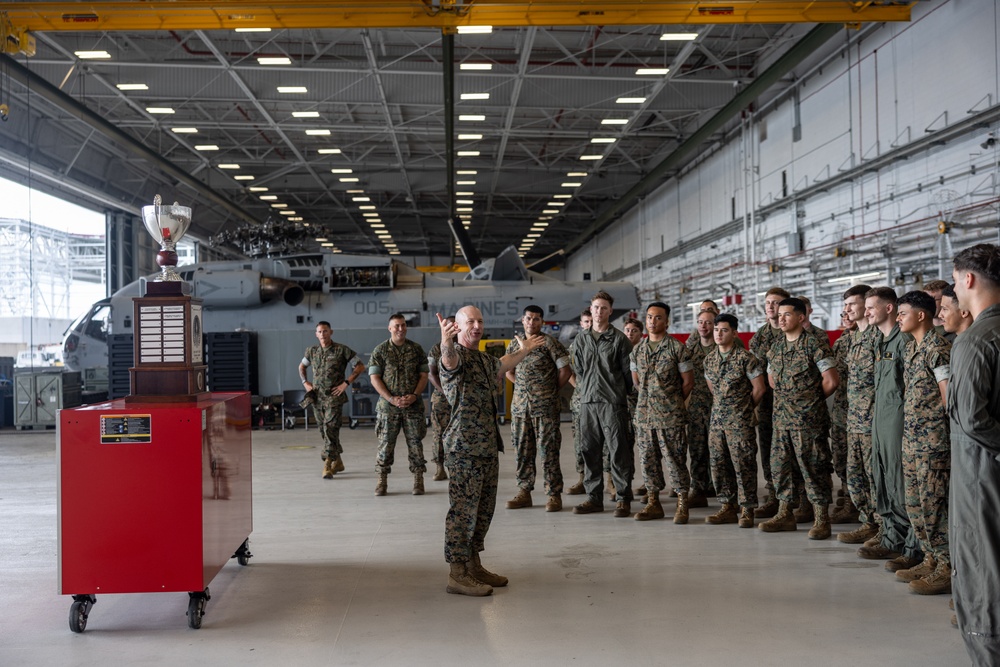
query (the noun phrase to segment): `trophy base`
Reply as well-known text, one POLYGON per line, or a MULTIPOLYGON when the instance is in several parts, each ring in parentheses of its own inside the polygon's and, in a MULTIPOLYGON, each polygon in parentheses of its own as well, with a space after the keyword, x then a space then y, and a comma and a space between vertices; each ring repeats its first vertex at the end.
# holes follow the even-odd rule
POLYGON ((129 368, 132 393, 124 398, 126 402, 185 402, 196 401, 199 397, 208 395, 205 380, 206 366, 202 365, 195 366, 179 365, 173 368, 169 367, 151 369, 129 368))
MULTIPOLYGON (((181 281, 150 281, 146 280, 144 286, 145 288, 143 296, 183 296, 185 283, 181 281)), ((189 287, 188 292, 191 292, 189 287)))

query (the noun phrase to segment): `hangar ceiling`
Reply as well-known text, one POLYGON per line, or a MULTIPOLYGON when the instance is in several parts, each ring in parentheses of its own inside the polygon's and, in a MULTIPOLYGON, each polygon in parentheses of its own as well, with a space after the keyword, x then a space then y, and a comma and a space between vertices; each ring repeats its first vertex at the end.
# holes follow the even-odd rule
MULTIPOLYGON (((476 252, 487 258, 514 244, 531 261, 578 243, 582 233, 612 210, 628 210, 637 191, 662 183, 739 122, 738 115, 721 119, 716 115, 798 43, 810 37, 814 24, 802 23, 510 26, 487 33, 446 35, 437 27, 274 28, 255 32, 168 27, 160 30, 72 30, 34 32, 36 52, 31 58, 0 56, 0 102, 10 105, 9 121, 0 126, 0 175, 26 183, 29 164, 34 185, 103 208, 115 206, 135 211, 157 194, 195 207, 192 233, 204 239, 247 222, 274 220, 309 226, 310 238, 324 238, 336 251, 446 257, 454 251, 454 237, 446 221, 452 213, 461 218, 476 252), (453 184, 449 184, 445 54, 453 39, 454 103, 453 184), (667 169, 655 169, 693 136, 698 142, 667 169), (714 117, 717 131, 697 134, 714 117)), ((794 66, 842 45, 826 34, 753 100, 759 105, 780 94, 795 80, 794 66)), ((77 3, 81 11, 103 3, 77 3)), ((0 12, 19 3, 0 3, 0 12)))

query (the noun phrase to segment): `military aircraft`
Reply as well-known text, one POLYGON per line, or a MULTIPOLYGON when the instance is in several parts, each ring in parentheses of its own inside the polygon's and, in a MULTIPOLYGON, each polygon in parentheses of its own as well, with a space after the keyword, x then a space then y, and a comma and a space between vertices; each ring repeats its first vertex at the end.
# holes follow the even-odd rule
MULTIPOLYGON (((409 325, 408 337, 429 349, 440 337, 436 314, 451 315, 464 305, 474 305, 482 311, 487 329, 484 339, 511 338, 526 306, 533 303, 543 309, 550 333, 558 336, 574 331, 580 313, 597 290, 604 290, 615 298, 613 319, 640 307, 636 287, 626 282, 565 282, 528 269, 512 247, 493 259, 484 261, 467 274, 428 274, 388 257, 322 253, 307 253, 289 256, 199 263, 178 268, 179 275, 192 287, 192 296, 203 299, 203 327, 205 332, 253 331, 257 337, 258 394, 273 395, 302 387, 296 369, 306 347, 316 344, 314 329, 319 320, 331 322, 335 341, 346 344, 359 353, 368 353, 387 337, 388 316, 402 312, 409 325)), ((139 280, 98 302, 70 326, 64 338, 64 363, 71 371, 108 366, 108 335, 133 332, 133 298, 141 295, 139 280)))

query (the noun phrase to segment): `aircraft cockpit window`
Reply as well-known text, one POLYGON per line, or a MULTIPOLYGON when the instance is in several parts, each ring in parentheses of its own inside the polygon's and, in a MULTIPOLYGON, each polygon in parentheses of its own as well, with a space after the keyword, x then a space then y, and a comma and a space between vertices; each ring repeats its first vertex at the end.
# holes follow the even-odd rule
POLYGON ((111 309, 109 305, 103 305, 94 309, 90 317, 87 321, 82 332, 83 335, 100 341, 106 341, 109 332, 110 324, 111 309))

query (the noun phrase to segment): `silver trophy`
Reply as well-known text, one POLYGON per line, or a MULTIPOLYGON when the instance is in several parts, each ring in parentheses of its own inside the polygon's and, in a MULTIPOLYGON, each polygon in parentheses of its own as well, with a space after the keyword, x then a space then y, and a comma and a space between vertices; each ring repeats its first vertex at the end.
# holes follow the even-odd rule
POLYGON ((182 280, 175 268, 178 262, 178 257, 176 251, 176 244, 185 234, 191 224, 191 208, 177 204, 162 206, 160 195, 155 195, 153 206, 144 206, 142 210, 143 222, 150 235, 161 244, 161 248, 157 255, 156 262, 162 269, 162 273, 154 280, 158 282, 173 282, 182 280))

